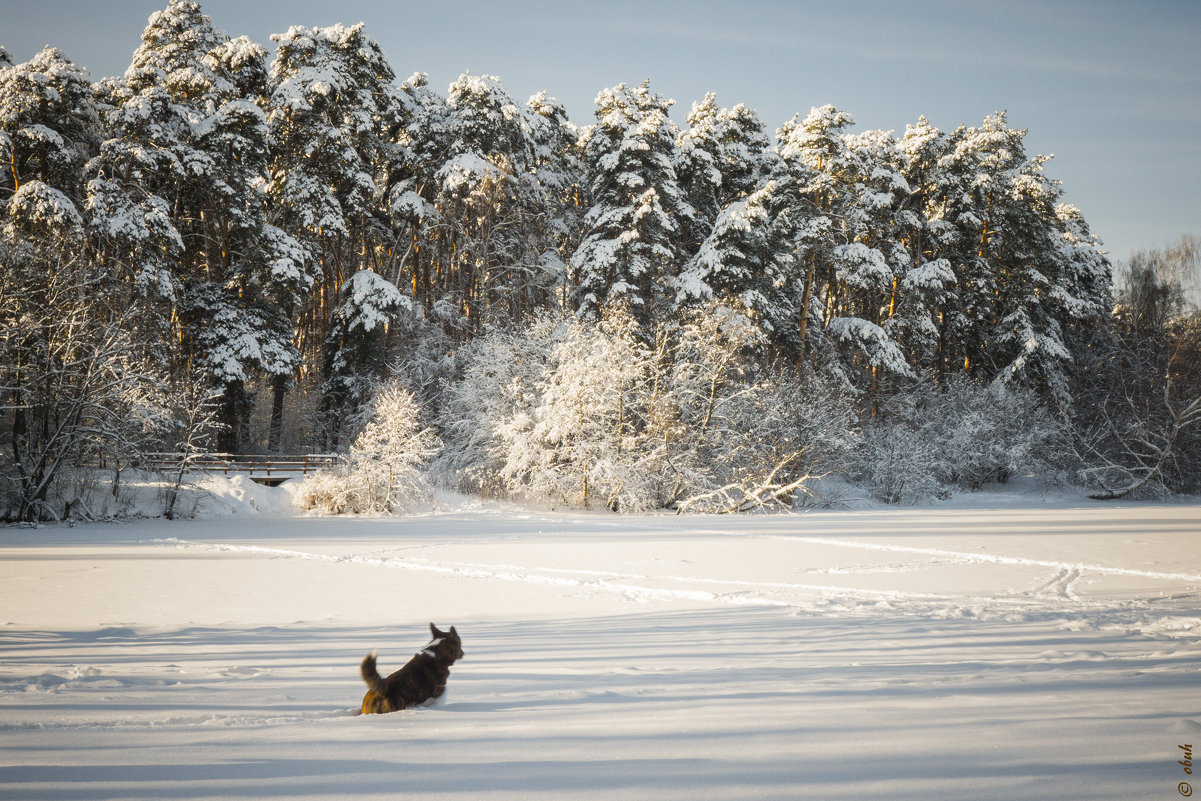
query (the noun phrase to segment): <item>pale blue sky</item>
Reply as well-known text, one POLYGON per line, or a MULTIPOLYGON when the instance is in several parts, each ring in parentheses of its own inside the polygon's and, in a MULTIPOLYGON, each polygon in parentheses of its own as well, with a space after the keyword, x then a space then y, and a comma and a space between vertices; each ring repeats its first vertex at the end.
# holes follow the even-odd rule
MULTIPOLYGON (((715 91, 722 106, 744 102, 758 111, 770 130, 813 105, 832 103, 854 114, 860 128, 895 129, 899 134, 922 113, 943 130, 977 123, 990 112, 1007 108, 1011 124, 1028 129, 1028 152, 1055 154, 1046 172, 1064 183, 1067 200, 1079 206, 1114 258, 1125 259, 1132 250, 1164 246, 1184 233, 1201 234, 1201 3, 1196 0, 1044 0, 815 3, 774 1, 604 2, 575 3, 568 0, 514 2, 209 0, 201 4, 220 29, 270 45, 269 36, 290 26, 365 22, 367 32, 380 43, 400 78, 421 70, 441 92, 462 71, 497 74, 519 101, 544 88, 564 102, 577 125, 591 122, 593 98, 602 87, 649 78, 653 89, 677 100, 677 120, 707 91, 715 91)), ((0 0, 0 41, 19 62, 51 42, 98 77, 124 72, 148 15, 167 0, 0 0)))

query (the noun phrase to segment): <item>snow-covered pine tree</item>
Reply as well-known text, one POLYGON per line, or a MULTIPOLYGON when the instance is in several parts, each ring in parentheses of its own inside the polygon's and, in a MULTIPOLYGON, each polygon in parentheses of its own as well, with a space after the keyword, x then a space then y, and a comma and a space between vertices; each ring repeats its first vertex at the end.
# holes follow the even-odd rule
POLYGON ((1081 347, 1080 340, 1088 337, 1080 328, 1091 328, 1096 321, 1106 319, 1113 307, 1113 271, 1111 263, 1102 250, 1102 242, 1091 230, 1079 209, 1072 204, 1060 203, 1055 206, 1058 234, 1059 255, 1062 265, 1061 288, 1051 290, 1054 298, 1061 306, 1059 314, 1066 314, 1071 322, 1060 324, 1069 337, 1067 341, 1074 352, 1081 347))
POLYGON ((445 163, 453 141, 446 99, 429 87, 427 73, 415 73, 395 88, 394 97, 401 112, 401 121, 396 130, 388 168, 387 213, 394 231, 393 270, 387 274, 397 286, 406 288, 422 310, 430 314, 445 292, 439 237, 444 228, 437 202, 440 185, 436 175, 445 163))
POLYGON ((790 294, 786 291, 786 279, 793 257, 786 218, 782 221, 778 213, 781 206, 780 182, 771 179, 745 197, 731 201, 719 211, 710 232, 696 254, 674 280, 676 307, 681 309, 715 300, 739 305, 752 315, 760 329, 778 342, 787 341, 794 334, 791 329, 796 313, 790 294))
POLYGON ((998 285, 1003 279, 1001 265, 989 257, 1001 255, 996 246, 1003 246, 1002 210, 1013 178, 1025 163, 1023 132, 1011 129, 1003 114, 989 116, 979 128, 961 125, 948 136, 948 154, 944 158, 943 218, 957 229, 957 246, 950 259, 956 278, 956 289, 945 315, 944 357, 953 369, 973 373, 989 380, 998 372, 997 353, 986 346, 994 325, 1004 314, 1000 306, 1002 293, 998 285))
POLYGON ((545 222, 540 228, 545 238, 540 244, 541 275, 555 281, 556 296, 549 298, 553 307, 567 308, 570 285, 570 259, 580 241, 586 206, 584 165, 579 144, 579 130, 569 120, 564 106, 545 92, 538 92, 527 101, 527 119, 535 150, 535 177, 544 195, 545 222))
POLYGON ((360 270, 342 285, 338 303, 333 310, 324 352, 324 380, 321 391, 320 423, 324 448, 333 452, 343 442, 346 431, 356 431, 361 422, 361 415, 388 363, 387 339, 390 327, 402 313, 411 310, 411 300, 389 282, 371 270, 360 270))
MULTIPOLYGON (((365 34, 362 23, 349 27, 338 24, 323 28, 294 27, 271 38, 278 44, 267 84, 271 153, 266 192, 272 203, 272 223, 313 258, 314 291, 307 294, 307 303, 296 306, 302 344, 313 359, 319 351, 325 368, 339 363, 344 370, 367 366, 352 353, 342 360, 328 348, 344 339, 336 306, 344 300, 343 283, 365 269, 383 281, 374 267, 389 271, 396 238, 385 208, 390 170, 395 166, 395 137, 405 111, 390 84, 395 75, 378 44, 365 34)), ((325 373, 326 387, 337 395, 346 373, 325 373)), ((355 377, 354 381, 371 383, 383 377, 377 372, 355 377)), ((321 404, 327 411, 338 405, 335 396, 323 396, 321 404)))
POLYGON ((696 214, 688 231, 690 259, 674 280, 676 307, 720 298, 740 305, 754 315, 763 330, 774 333, 786 329, 794 313, 787 295, 779 291, 784 271, 791 257, 778 213, 780 183, 764 179, 774 155, 756 113, 741 104, 731 108, 718 108, 712 92, 700 103, 695 103, 687 119, 690 127, 679 135, 676 170, 696 214))
POLYGON ((956 278, 951 265, 961 238, 958 227, 944 219, 946 179, 943 160, 948 150, 947 138, 924 117, 909 125, 899 143, 901 170, 909 191, 897 216, 903 243, 910 259, 899 276, 890 305, 892 310, 886 328, 902 346, 908 361, 916 370, 933 370, 940 378, 945 374, 946 364, 943 357, 946 347, 947 320, 956 278))
POLYGON ((277 226, 310 246, 320 256, 322 291, 316 294, 317 302, 332 303, 344 279, 359 269, 372 267, 376 246, 392 244, 379 238, 384 230, 380 202, 386 189, 377 183, 377 172, 391 163, 388 130, 398 122, 401 109, 389 85, 395 75, 377 43, 365 34, 362 23, 349 28, 339 24, 325 28, 294 27, 272 37, 278 46, 270 68, 268 117, 273 148, 267 192, 274 202, 277 226))
POLYGON ((155 298, 167 305, 160 315, 179 328, 169 340, 176 374, 185 375, 187 362, 195 361, 208 377, 220 380, 225 390, 219 448, 227 451, 242 448, 250 402, 245 381, 260 373, 287 379, 299 363, 285 299, 308 287, 304 251, 268 223, 260 185, 267 173, 267 121, 259 105, 265 94, 266 50, 245 38, 231 39, 215 27, 196 2, 174 0, 150 18, 122 85, 104 87, 112 133, 90 165, 89 210, 100 250, 111 273, 128 276, 142 292, 149 310, 155 298))
POLYGON ((544 307, 564 280, 557 258, 548 262, 543 257, 551 240, 546 195, 536 175, 538 154, 526 111, 517 105, 496 76, 464 74, 449 87, 444 128, 450 143, 443 162, 436 174, 443 269, 449 274, 450 299, 459 307, 468 333, 477 333, 492 320, 503 324, 524 318, 532 309, 544 307))
POLYGON ((78 207, 82 207, 84 192, 84 164, 97 150, 101 137, 100 121, 87 73, 67 59, 59 49, 48 46, 25 63, 0 68, 0 206, 28 181, 39 181, 65 194, 78 207))
MULTIPOLYGON (((789 220, 794 257, 792 275, 787 279, 798 302, 797 365, 801 373, 818 352, 836 350, 842 353, 841 371, 848 381, 876 367, 903 374, 910 371, 896 342, 874 319, 866 319, 861 312, 878 319, 876 310, 856 300, 867 293, 880 297, 891 284, 892 274, 887 258, 878 248, 858 239, 871 239, 866 226, 881 208, 892 207, 899 180, 890 165, 874 165, 851 145, 857 140, 845 132, 855 122, 849 113, 828 105, 812 109, 803 120, 796 116, 777 131, 779 160, 776 173, 784 189, 784 213, 789 220), (871 186, 867 181, 883 182, 886 192, 871 186)), ((888 243, 889 256, 895 258, 895 243, 888 243)))
POLYGON ((962 369, 988 380, 1014 381, 1046 392, 1058 402, 1066 400, 1067 371, 1073 357, 1064 335, 1065 327, 1104 312, 1106 294, 1102 288, 1107 265, 1096 250, 1097 242, 1079 239, 1082 230, 1068 210, 1059 211, 1062 189, 1044 174, 1043 166, 1051 157, 1026 157, 1024 146, 1025 131, 1011 128, 1004 112, 988 116, 980 127, 960 127, 949 138, 950 149, 946 158, 945 218, 958 227, 958 252, 951 262, 958 281, 946 337, 947 348, 962 365, 962 369), (1070 247, 1074 238, 1083 249, 1070 247))
POLYGON ((134 338, 151 352, 167 375, 179 375, 184 357, 179 348, 180 337, 178 305, 183 296, 185 245, 173 207, 175 181, 181 170, 179 158, 186 121, 165 91, 157 88, 133 95, 122 82, 113 80, 101 86, 106 102, 102 106, 107 132, 98 155, 89 162, 86 209, 90 240, 99 266, 120 289, 124 303, 136 309, 134 338))
POLYGON ((718 108, 715 94, 709 93, 702 101, 694 103, 686 120, 689 127, 679 133, 675 163, 678 179, 695 213, 683 235, 687 242, 688 255, 694 254, 712 230, 720 211, 731 203, 746 197, 759 186, 763 177, 765 154, 770 142, 756 113, 741 103, 732 108, 718 108))
POLYGON ((596 100, 596 123, 584 135, 591 205, 585 218, 583 238, 571 261, 576 274, 576 301, 579 309, 588 315, 620 302, 628 304, 642 327, 648 329, 674 275, 681 269, 684 255, 682 231, 695 214, 678 182, 673 163, 676 130, 667 113, 673 102, 650 90, 647 81, 634 88, 623 83, 600 92, 596 100))
POLYGON ((844 221, 848 242, 834 248, 836 287, 826 305, 835 312, 828 325, 831 333, 839 329, 866 332, 843 341, 852 348, 852 361, 862 366, 871 377, 870 385, 874 399, 879 379, 886 374, 906 376, 913 374, 903 352, 888 326, 895 312, 900 279, 911 259, 904 240, 902 208, 911 190, 902 173, 901 157, 891 131, 867 131, 862 133, 844 135, 844 142, 855 164, 852 193, 844 221))

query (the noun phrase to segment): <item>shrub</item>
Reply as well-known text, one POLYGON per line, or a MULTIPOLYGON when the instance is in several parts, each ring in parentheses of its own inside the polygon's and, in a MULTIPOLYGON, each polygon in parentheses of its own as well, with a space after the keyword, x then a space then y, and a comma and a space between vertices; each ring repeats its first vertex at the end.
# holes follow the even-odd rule
POLYGON ((439 450, 441 443, 431 429, 420 427, 419 408, 412 394, 394 379, 378 388, 371 403, 368 420, 355 438, 341 465, 335 469, 322 471, 307 480, 296 496, 295 504, 299 509, 326 514, 385 514, 408 510, 431 498, 430 488, 421 469, 439 450))

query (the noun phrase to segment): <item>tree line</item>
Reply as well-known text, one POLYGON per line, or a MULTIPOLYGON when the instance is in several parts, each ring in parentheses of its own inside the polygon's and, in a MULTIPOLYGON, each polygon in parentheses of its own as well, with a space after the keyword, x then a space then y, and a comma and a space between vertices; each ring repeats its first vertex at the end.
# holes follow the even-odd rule
POLYGON ((1133 265, 1116 314, 1111 266, 1085 221, 1003 113, 944 132, 922 117, 903 131, 855 131, 852 115, 829 104, 795 116, 770 135, 754 110, 704 97, 678 126, 668 114, 673 103, 644 83, 601 90, 591 122, 579 128, 545 91, 519 104, 495 76, 464 74, 440 95, 420 72, 401 82, 363 26, 295 27, 272 37, 276 51, 220 31, 194 1, 174 0, 151 17, 124 76, 95 81, 53 46, 18 65, 0 47, 0 436, 4 517, 56 517, 55 481, 100 457, 127 466, 148 450, 344 450, 381 425, 379 403, 422 417, 420 452, 433 455, 427 426, 441 437, 440 474, 468 489, 627 509, 667 506, 725 511, 796 500, 816 477, 840 471, 894 501, 1055 465, 1114 494, 1145 486, 1196 488, 1196 327, 1161 251, 1133 265), (947 467, 947 447, 984 458, 985 467, 947 467), (953 422, 973 428, 956 443, 953 422), (1137 375, 1138 393, 1118 386, 1137 375), (397 381, 414 403, 396 400, 397 381))

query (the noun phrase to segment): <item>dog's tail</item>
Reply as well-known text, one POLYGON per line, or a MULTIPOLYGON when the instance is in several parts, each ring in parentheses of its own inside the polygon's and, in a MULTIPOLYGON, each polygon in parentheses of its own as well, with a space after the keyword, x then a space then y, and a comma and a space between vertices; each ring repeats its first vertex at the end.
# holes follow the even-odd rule
POLYGON ((363 660, 361 664, 361 676, 370 689, 379 692, 382 690, 383 680, 378 671, 376 666, 377 652, 371 651, 363 660))

